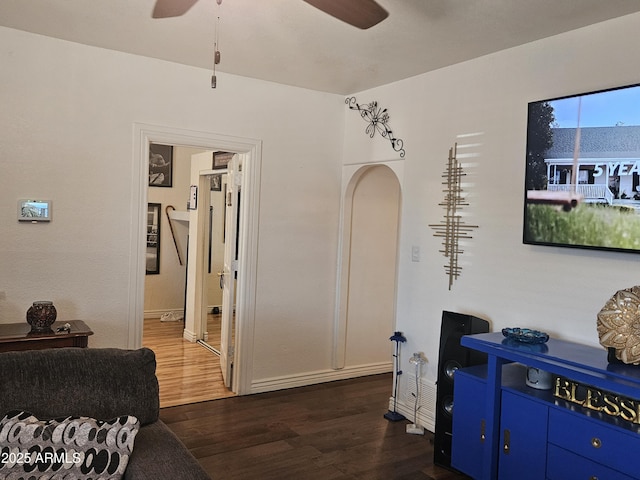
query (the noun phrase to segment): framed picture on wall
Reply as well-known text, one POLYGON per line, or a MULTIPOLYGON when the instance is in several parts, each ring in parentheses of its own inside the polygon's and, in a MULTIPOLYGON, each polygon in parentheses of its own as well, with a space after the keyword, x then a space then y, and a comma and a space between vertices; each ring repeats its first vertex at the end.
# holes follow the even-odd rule
POLYGON ((173 159, 173 146, 157 144, 151 143, 149 147, 149 186, 158 187, 172 187, 173 159))
POLYGON ((161 203, 148 203, 147 228, 146 266, 146 274, 159 274, 160 252, 161 203))
POLYGON ((234 154, 233 152, 216 151, 213 155, 213 162, 212 169, 226 169, 228 164, 232 158, 234 154))
POLYGON ((218 174, 220 175, 212 175, 211 178, 211 191, 222 191, 222 175, 218 174))

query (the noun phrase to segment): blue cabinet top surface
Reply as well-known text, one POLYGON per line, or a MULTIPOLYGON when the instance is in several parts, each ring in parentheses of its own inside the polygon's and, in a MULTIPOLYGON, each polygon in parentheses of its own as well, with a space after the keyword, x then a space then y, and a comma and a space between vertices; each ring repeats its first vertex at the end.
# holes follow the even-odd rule
POLYGON ((551 372, 578 381, 635 398, 640 394, 640 366, 608 363, 606 349, 589 346, 573 342, 551 338, 544 344, 530 344, 518 342, 504 337, 502 333, 498 332, 462 336, 461 345, 462 345, 506 361, 517 362, 551 372))

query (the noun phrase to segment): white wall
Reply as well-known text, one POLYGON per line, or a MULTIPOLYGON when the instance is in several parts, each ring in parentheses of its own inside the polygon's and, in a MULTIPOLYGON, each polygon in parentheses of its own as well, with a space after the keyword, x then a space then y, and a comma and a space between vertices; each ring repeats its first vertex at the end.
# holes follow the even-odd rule
POLYGON ((262 140, 262 175, 259 236, 258 273, 253 379, 285 374, 330 369, 336 266, 344 106, 342 97, 219 73, 217 90, 210 89, 210 71, 52 39, 0 27, 0 145, 0 226, 0 293, 0 323, 24 321, 26 310, 34 300, 54 300, 60 319, 83 318, 95 331, 89 346, 127 347, 131 296, 130 273, 135 267, 130 245, 138 219, 132 219, 133 186, 137 185, 138 155, 134 147, 134 124, 139 123, 262 140), (31 196, 53 199, 53 221, 48 225, 17 224, 17 199, 31 196))
MULTIPOLYGON (((404 371, 412 371, 407 361, 412 352, 424 352, 429 361, 423 370, 426 383, 435 382, 441 314, 444 309, 473 314, 490 320, 494 332, 511 325, 541 329, 556 337, 598 346, 596 314, 615 291, 638 284, 639 255, 522 245, 522 225, 527 103, 531 101, 640 82, 639 62, 640 14, 635 14, 460 64, 355 95, 360 104, 376 100, 388 110, 394 134, 403 139, 406 152, 403 182, 397 324, 409 340, 403 347, 404 371), (467 223, 480 225, 465 246, 462 275, 450 291, 443 267, 447 260, 439 253, 440 241, 429 226, 443 219, 441 174, 445 168, 448 151, 461 134, 484 132, 473 140, 481 142, 475 166, 467 167, 470 206, 465 208, 467 223), (419 263, 411 262, 411 245, 419 246, 423 257, 419 263)), ((344 164, 399 158, 388 141, 379 136, 371 140, 364 132, 366 125, 357 112, 347 111, 344 164)))

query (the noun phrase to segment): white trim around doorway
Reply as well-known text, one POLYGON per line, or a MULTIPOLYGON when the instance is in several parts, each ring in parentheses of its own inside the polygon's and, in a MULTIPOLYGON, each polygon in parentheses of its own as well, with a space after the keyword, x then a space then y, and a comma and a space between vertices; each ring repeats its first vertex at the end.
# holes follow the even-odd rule
POLYGON ((143 240, 145 235, 148 173, 149 143, 156 143, 235 152, 243 155, 243 196, 241 218, 243 234, 239 244, 239 263, 237 311, 242 313, 236 326, 236 341, 233 384, 238 395, 251 393, 253 353, 257 276, 257 253, 262 144, 260 140, 235 137, 205 132, 197 132, 174 128, 138 123, 134 123, 134 150, 132 156, 132 183, 130 257, 130 292, 128 313, 129 319, 128 348, 139 348, 142 343, 144 308, 145 257, 143 240))

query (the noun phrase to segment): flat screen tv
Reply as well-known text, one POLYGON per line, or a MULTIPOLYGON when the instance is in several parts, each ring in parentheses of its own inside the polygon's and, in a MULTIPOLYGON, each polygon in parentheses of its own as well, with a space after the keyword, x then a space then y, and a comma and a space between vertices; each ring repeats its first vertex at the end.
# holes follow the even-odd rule
POLYGON ((640 84, 528 103, 528 114, 523 239, 524 244, 544 245, 630 252, 640 252, 640 84))

